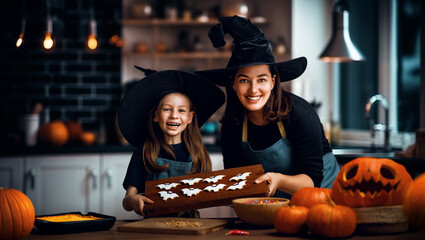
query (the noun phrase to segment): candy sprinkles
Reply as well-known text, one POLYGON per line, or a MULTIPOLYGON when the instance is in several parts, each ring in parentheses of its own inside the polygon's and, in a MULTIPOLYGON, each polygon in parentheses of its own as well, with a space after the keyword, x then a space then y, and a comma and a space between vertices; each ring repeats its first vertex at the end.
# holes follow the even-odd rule
POLYGON ((278 203, 283 202, 280 200, 251 200, 244 203, 251 204, 263 204, 278 203))

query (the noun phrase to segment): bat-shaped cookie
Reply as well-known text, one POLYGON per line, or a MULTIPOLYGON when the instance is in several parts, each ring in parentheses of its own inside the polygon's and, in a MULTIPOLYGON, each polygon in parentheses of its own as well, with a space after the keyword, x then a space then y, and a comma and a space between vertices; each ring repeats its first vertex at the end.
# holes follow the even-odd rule
POLYGON ((208 187, 204 188, 204 191, 213 192, 217 192, 222 189, 227 185, 225 184, 217 184, 219 185, 214 184, 210 186, 206 186, 208 187))
POLYGON ((183 194, 189 197, 191 197, 191 196, 199 194, 202 190, 201 189, 193 188, 183 188, 182 190, 183 194))
POLYGON ((242 189, 244 185, 245 187, 246 183, 246 180, 242 181, 241 181, 234 184, 226 189, 227 190, 233 190, 242 189))
POLYGON ((170 189, 175 187, 181 184, 177 183, 163 183, 165 184, 160 184, 155 187, 159 187, 157 188, 165 190, 170 190, 170 189))
POLYGON ((204 179, 201 178, 191 178, 187 179, 184 179, 180 181, 180 182, 191 186, 200 181, 204 179))
POLYGON ((164 201, 168 200, 169 199, 173 199, 179 196, 177 194, 170 191, 161 191, 159 192, 158 192, 160 196, 161 196, 164 201))
POLYGON ((239 174, 229 179, 231 180, 228 181, 236 181, 245 180, 247 176, 248 177, 251 173, 252 172, 246 172, 242 174, 239 174))
POLYGON ((208 178, 206 178, 202 181, 205 182, 212 183, 216 183, 218 181, 224 179, 222 178, 226 176, 224 175, 218 175, 216 176, 212 176, 208 178))

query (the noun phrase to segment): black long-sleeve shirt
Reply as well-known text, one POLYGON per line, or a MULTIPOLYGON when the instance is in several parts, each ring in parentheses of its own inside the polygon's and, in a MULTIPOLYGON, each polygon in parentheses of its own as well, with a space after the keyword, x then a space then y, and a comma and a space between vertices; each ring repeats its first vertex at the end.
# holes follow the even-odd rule
MULTIPOLYGON (((282 121, 285 128, 287 139, 291 142, 292 152, 292 171, 285 173, 292 175, 304 173, 310 177, 314 183, 314 187, 319 187, 323 178, 323 163, 322 156, 327 153, 332 151, 324 133, 323 127, 317 114, 307 101, 293 94, 288 93, 293 103, 292 110, 287 118, 282 121)), ((257 163, 251 163, 244 159, 242 153, 242 124, 236 125, 223 123, 221 131, 222 145, 222 151, 225 168, 230 168, 251 165, 257 163)), ((256 126, 248 121, 248 142, 254 150, 263 150, 277 142, 281 137, 278 127, 276 122, 263 126, 256 126)))

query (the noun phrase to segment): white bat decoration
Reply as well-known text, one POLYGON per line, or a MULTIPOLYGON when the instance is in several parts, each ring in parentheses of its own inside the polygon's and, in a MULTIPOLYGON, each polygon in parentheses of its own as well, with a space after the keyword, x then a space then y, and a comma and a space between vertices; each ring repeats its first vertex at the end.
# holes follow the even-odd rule
POLYGON ((183 183, 191 186, 195 184, 196 183, 197 183, 202 180, 204 179, 201 178, 191 178, 187 179, 184 179, 179 182, 182 182, 183 183))
POLYGON ((224 175, 218 175, 216 176, 212 176, 208 178, 206 178, 202 181, 205 182, 212 183, 216 183, 218 181, 224 179, 222 178, 226 176, 224 175))
POLYGON ((234 184, 226 189, 227 190, 235 190, 239 189, 239 190, 243 188, 243 186, 247 185, 246 184, 246 180, 242 181, 241 181, 234 184))
POLYGON ((160 184, 155 187, 159 187, 157 188, 165 190, 170 190, 170 189, 175 187, 181 184, 177 183, 163 183, 165 184, 160 184))
POLYGON ((239 174, 229 179, 231 180, 228 181, 236 181, 245 180, 247 176, 248 177, 251 173, 252 172, 246 172, 242 174, 239 174))
POLYGON ((214 184, 210 186, 206 186, 208 187, 204 188, 204 191, 213 192, 217 192, 222 189, 227 185, 225 184, 217 184, 219 185, 214 184))
POLYGON ((178 197, 178 195, 177 194, 170 191, 162 191, 158 192, 160 196, 161 196, 164 201, 168 200, 169 199, 173 199, 178 197))
POLYGON ((196 195, 202 191, 201 189, 193 188, 183 188, 182 190, 183 194, 189 197, 192 197, 190 196, 196 195))

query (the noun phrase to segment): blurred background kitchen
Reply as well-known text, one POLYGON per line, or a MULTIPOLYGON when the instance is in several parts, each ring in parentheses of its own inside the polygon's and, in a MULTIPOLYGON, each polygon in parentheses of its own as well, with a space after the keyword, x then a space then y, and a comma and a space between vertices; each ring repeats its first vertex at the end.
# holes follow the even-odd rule
MULTIPOLYGON (((315 107, 340 162, 344 163, 345 150, 350 149, 363 153, 391 153, 391 157, 402 159, 425 159, 425 100, 424 47, 423 34, 425 23, 424 2, 419 0, 217 0, 211 1, 189 0, 18 0, 4 2, 2 9, 2 33, 0 67, 2 74, 0 89, 0 185, 21 189, 32 199, 38 215, 69 211, 93 211, 125 218, 136 217, 122 210, 121 203, 124 192, 121 185, 133 148, 122 138, 117 127, 115 115, 122 96, 138 80, 145 76, 134 65, 157 70, 178 69, 191 71, 225 67, 232 51, 232 37, 222 49, 214 49, 207 36, 209 28, 217 22, 217 17, 238 15, 250 17, 265 33, 271 42, 277 62, 306 55, 308 62, 307 71, 299 78, 283 85, 285 89, 303 97, 315 107), (353 43, 352 52, 341 51, 345 58, 329 58, 330 50, 345 30, 345 44, 353 43), (346 29, 334 28, 342 24, 346 29)), ((201 129, 214 163, 214 170, 222 169, 219 132, 221 109, 201 129)), ((410 170, 422 171, 418 162, 405 161, 410 170)))

